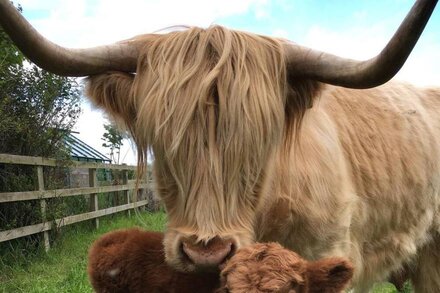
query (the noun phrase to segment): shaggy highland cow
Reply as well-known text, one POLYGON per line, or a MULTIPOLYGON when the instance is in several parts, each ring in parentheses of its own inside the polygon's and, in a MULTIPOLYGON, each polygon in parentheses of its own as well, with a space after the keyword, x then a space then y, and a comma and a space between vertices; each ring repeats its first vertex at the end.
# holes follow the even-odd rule
POLYGON ((164 241, 165 259, 173 268, 186 272, 222 265, 235 251, 257 242, 277 242, 307 259, 340 256, 350 259, 355 267, 352 285, 358 292, 368 292, 375 281, 383 280, 406 265, 416 292, 440 292, 440 88, 419 88, 406 84, 389 81, 402 66, 416 43, 436 5, 438 0, 418 0, 391 40, 377 56, 365 61, 357 61, 306 48, 286 40, 227 29, 223 27, 195 28, 163 34, 148 34, 110 45, 86 49, 67 49, 52 43, 36 32, 8 0, 0 0, 0 23, 20 49, 35 63, 52 72, 67 76, 88 76, 87 96, 129 130, 137 146, 140 168, 145 167, 148 150, 154 154, 154 171, 157 193, 164 203, 168 219, 164 241))
POLYGON ((313 262, 308 262, 295 253, 274 243, 264 244, 255 244, 239 250, 231 259, 227 261, 221 273, 221 285, 218 272, 208 272, 188 274, 175 271, 165 263, 163 247, 163 234, 156 232, 147 232, 135 229, 111 232, 103 236, 95 242, 90 250, 88 269, 90 280, 96 292, 101 293, 119 292, 138 293, 150 292, 203 293, 285 293, 334 293, 341 292, 351 279, 353 272, 353 268, 349 262, 340 258, 325 259, 313 262))

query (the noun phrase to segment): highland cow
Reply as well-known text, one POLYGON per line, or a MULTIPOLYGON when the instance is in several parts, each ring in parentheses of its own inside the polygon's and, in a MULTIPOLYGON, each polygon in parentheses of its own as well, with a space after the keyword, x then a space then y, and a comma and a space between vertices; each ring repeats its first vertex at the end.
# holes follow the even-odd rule
POLYGON ((360 292, 367 292, 374 282, 383 280, 407 264, 416 292, 437 292, 440 287, 440 140, 440 88, 417 88, 407 84, 388 82, 403 65, 423 30, 436 4, 437 0, 418 0, 391 40, 377 56, 365 61, 357 61, 306 48, 286 40, 231 30, 220 26, 187 29, 166 34, 148 34, 110 45, 86 49, 68 49, 55 45, 37 33, 7 0, 0 0, 0 23, 21 50, 35 63, 52 72, 68 76, 88 76, 87 95, 97 106, 102 108, 130 132, 138 148, 139 166, 145 168, 148 150, 153 153, 157 193, 164 203, 168 218, 164 241, 166 262, 174 268, 186 272, 219 267, 239 249, 257 242, 276 241, 307 259, 337 256, 347 257, 353 262, 355 269, 352 286, 360 292))

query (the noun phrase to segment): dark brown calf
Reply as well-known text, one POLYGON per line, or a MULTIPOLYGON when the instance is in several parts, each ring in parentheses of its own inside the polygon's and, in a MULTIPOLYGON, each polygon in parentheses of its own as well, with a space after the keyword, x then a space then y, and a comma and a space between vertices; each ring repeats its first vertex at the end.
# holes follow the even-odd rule
POLYGON ((112 232, 106 234, 97 240, 90 249, 89 254, 88 274, 93 287, 97 293, 139 293, 143 292, 154 293, 191 293, 195 292, 206 293, 212 293, 219 285, 219 281, 218 274, 210 273, 206 273, 202 275, 196 274, 187 274, 175 271, 168 266, 164 260, 163 243, 163 233, 142 231, 137 229, 132 229, 112 232))
POLYGON ((308 262, 295 253, 275 243, 260 243, 239 250, 227 263, 221 272, 221 286, 218 273, 188 274, 174 271, 165 262, 162 242, 164 234, 156 232, 146 232, 136 229, 112 232, 103 236, 94 243, 90 250, 88 271, 91 282, 97 293, 122 292, 178 292, 186 293, 193 292, 202 293, 207 292, 258 293, 262 292, 297 293, 335 293, 343 290, 352 277, 353 269, 349 262, 340 258, 325 259, 313 262, 308 262))

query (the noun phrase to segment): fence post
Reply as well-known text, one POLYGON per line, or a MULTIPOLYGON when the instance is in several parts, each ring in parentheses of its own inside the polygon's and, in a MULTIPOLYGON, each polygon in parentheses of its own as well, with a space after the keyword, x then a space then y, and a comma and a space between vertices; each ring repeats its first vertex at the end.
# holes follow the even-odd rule
MULTIPOLYGON (((128 185, 128 170, 124 169, 123 171, 122 169, 122 184, 124 185, 128 185)), ((128 204, 130 203, 130 199, 129 190, 125 190, 123 193, 125 198, 126 198, 126 203, 128 204)), ((129 208, 127 211, 127 214, 130 218, 131 216, 131 211, 129 208)))
MULTIPOLYGON (((99 210, 98 201, 98 194, 94 193, 91 193, 90 196, 90 211, 95 211, 99 210)), ((98 186, 97 181, 96 169, 94 168, 90 168, 89 171, 89 186, 92 187, 96 187, 98 186)), ((94 225, 97 230, 99 227, 99 218, 96 218, 92 221, 94 221, 94 225)))
MULTIPOLYGON (((37 166, 38 189, 40 191, 45 191, 44 180, 43 166, 37 166)), ((47 204, 45 199, 40 199, 40 208, 41 212, 42 220, 43 223, 47 221, 46 213, 47 209, 47 204)), ((48 252, 50 248, 49 233, 49 231, 43 231, 43 235, 44 245, 45 251, 48 252)))

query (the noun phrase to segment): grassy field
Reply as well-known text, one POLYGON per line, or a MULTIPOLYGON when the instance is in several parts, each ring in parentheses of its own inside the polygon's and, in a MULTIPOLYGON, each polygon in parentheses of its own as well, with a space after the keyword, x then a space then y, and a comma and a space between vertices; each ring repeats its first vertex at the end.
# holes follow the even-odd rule
MULTIPOLYGON (((100 228, 97 230, 92 229, 90 224, 86 223, 65 228, 61 235, 47 254, 41 251, 34 254, 20 257, 20 252, 9 249, 9 255, 4 254, 5 251, 0 251, 3 259, 0 259, 0 292, 43 292, 47 293, 54 292, 93 292, 88 282, 86 270, 88 249, 91 243, 101 235, 112 230, 137 226, 150 230, 163 230, 165 222, 165 215, 161 213, 152 214, 145 212, 129 217, 122 215, 101 219, 100 228)), ((397 292, 391 284, 378 284, 374 289, 373 293, 392 293, 397 292)))
MULTIPOLYGON (((104 218, 100 220, 100 227, 98 230, 92 229, 90 224, 86 223, 65 228, 61 236, 53 245, 52 249, 47 254, 41 251, 29 257, 25 261, 22 257, 18 256, 16 262, 11 264, 11 255, 4 256, 6 260, 0 260, 0 292, 43 292, 47 293, 54 292, 93 292, 88 282, 86 270, 88 249, 92 242, 101 235, 107 232, 118 229, 138 226, 150 230, 163 230, 165 222, 165 217, 164 213, 158 213, 152 214, 144 212, 137 215, 132 214, 131 219, 124 215, 104 218)), ((16 250, 13 254, 20 254, 16 250)))

